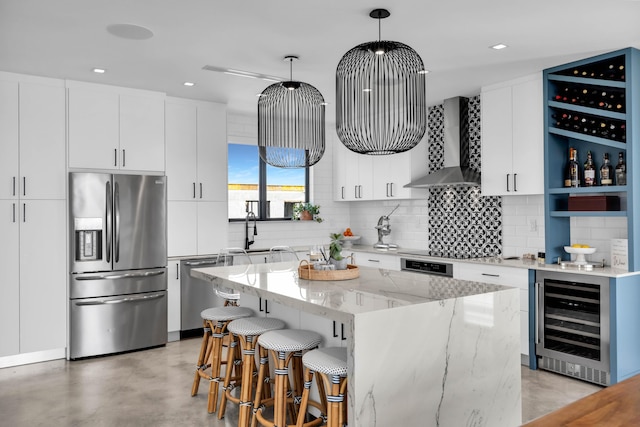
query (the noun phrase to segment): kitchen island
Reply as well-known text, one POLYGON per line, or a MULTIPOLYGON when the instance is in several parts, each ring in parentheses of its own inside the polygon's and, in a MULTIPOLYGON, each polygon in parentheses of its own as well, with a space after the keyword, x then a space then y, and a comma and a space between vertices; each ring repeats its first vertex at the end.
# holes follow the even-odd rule
POLYGON ((350 426, 474 426, 509 427, 521 425, 521 378, 519 330, 519 289, 443 277, 362 267, 358 278, 344 281, 307 281, 298 277, 297 262, 224 267, 212 267, 192 270, 192 276, 208 281, 218 288, 230 288, 242 293, 266 299, 300 311, 302 317, 307 313, 346 324, 349 371, 348 396, 350 426))

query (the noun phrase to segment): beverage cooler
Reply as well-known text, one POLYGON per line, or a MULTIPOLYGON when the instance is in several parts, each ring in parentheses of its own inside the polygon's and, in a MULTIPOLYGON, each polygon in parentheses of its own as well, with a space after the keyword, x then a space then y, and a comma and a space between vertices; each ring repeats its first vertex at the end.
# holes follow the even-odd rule
POLYGON ((535 348, 539 368, 574 377, 602 385, 610 385, 610 344, 609 281, 607 277, 543 271, 536 271, 536 303, 537 323, 535 333, 535 348))

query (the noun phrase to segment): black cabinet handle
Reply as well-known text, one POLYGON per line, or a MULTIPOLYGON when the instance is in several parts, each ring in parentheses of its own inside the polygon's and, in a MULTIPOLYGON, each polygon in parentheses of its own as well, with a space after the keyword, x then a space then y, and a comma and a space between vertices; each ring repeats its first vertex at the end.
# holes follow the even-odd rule
POLYGON ((114 149, 114 166, 117 166, 117 149, 114 149))
POLYGON ((507 182, 507 187, 506 191, 508 192, 510 191, 509 184, 509 180, 510 174, 507 174, 506 177, 507 179, 506 184, 507 182))
POLYGON ((259 312, 263 312, 264 311, 262 307, 262 299, 263 298, 259 297, 259 312))
POLYGON ((203 197, 203 184, 201 183, 199 184, 200 192, 200 199, 204 198, 203 197))
POLYGON ((178 281, 179 277, 179 263, 176 263, 176 278, 178 281))
POLYGON ((341 340, 346 340, 346 338, 344 334, 344 325, 342 322, 341 327, 341 340))
POLYGON ((336 338, 338 337, 338 334, 336 332, 336 321, 333 321, 333 337, 336 338))
POLYGON ((268 300, 265 300, 265 312, 266 314, 270 314, 270 311, 268 309, 268 300))
POLYGON ((517 173, 514 173, 514 192, 517 192, 517 173))

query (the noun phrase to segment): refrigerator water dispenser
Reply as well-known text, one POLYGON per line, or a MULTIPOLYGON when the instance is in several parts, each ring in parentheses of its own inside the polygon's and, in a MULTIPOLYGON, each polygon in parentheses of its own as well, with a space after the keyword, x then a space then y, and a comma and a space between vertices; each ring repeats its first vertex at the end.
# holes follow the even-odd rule
POLYGON ((74 218, 75 244, 75 257, 76 261, 93 261, 102 259, 102 243, 103 223, 102 218, 74 218))

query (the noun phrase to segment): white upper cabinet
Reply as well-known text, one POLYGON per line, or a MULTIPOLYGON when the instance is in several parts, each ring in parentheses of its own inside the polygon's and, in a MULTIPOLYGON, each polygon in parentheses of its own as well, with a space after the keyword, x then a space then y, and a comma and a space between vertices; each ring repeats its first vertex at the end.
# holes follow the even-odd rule
POLYGON ((482 134, 482 194, 486 196, 491 195, 517 195, 544 194, 543 163, 543 108, 542 77, 541 72, 522 78, 482 88, 481 96, 482 134))
POLYGON ((165 169, 164 145, 165 141, 164 126, 165 113, 164 108, 164 96, 149 97, 125 95, 123 93, 120 97, 120 134, 121 168, 132 170, 140 170, 161 171, 165 169))
POLYGON ((334 200, 341 201, 384 200, 399 199, 425 198, 428 193, 423 189, 404 188, 411 180, 426 173, 428 165, 427 150, 427 144, 424 139, 420 144, 407 152, 390 155, 378 156, 358 154, 350 151, 339 142, 334 151, 334 200))
POLYGON ((79 168, 162 172, 164 168, 164 94, 153 92, 67 81, 68 97, 69 168, 79 168))
POLYGON ((18 197, 19 190, 17 187, 19 179, 19 171, 18 118, 18 83, 15 81, 10 81, 0 80, 0 148, 2 155, 0 155, 0 199, 12 199, 18 197))
POLYGON ((65 96, 64 85, 61 80, 29 77, 24 81, 19 81, 20 77, 11 77, 0 74, 0 145, 2 152, 0 159, 0 199, 65 199, 65 96), (2 77, 9 77, 3 81, 2 77))
POLYGON ((226 107, 220 104, 192 101, 174 98, 167 98, 166 107, 166 171, 168 178, 168 200, 179 200, 227 201, 227 150, 226 127, 226 107))
POLYGON ((421 188, 404 188, 404 186, 413 180, 427 173, 428 169, 428 144, 425 137, 419 144, 410 150, 405 152, 391 155, 379 156, 373 156, 372 176, 373 180, 373 199, 378 200, 399 199, 426 198, 428 195, 428 190, 421 188))

